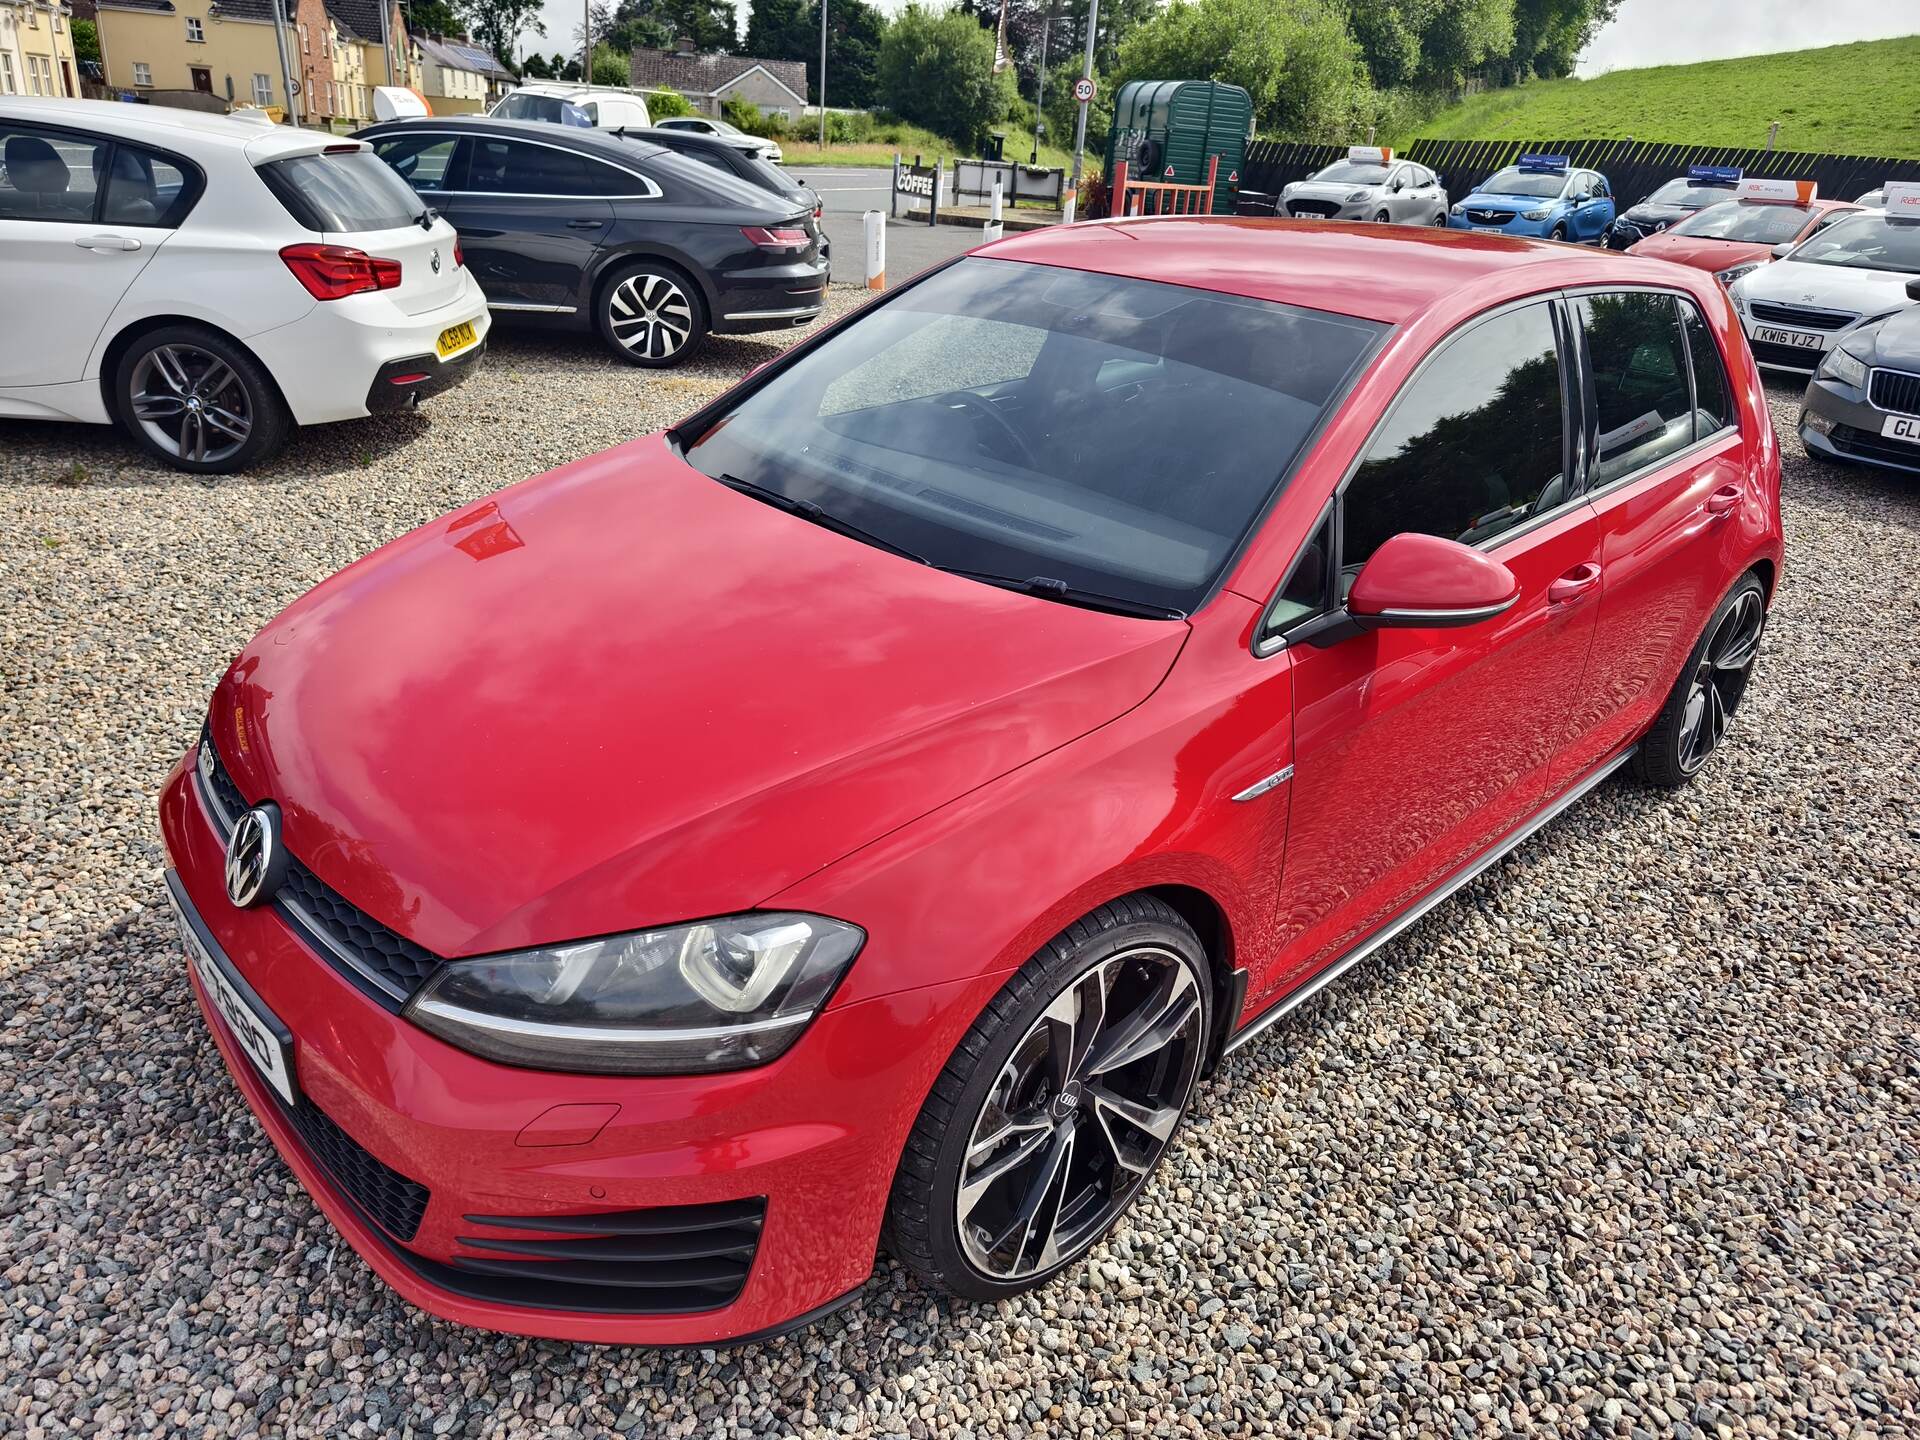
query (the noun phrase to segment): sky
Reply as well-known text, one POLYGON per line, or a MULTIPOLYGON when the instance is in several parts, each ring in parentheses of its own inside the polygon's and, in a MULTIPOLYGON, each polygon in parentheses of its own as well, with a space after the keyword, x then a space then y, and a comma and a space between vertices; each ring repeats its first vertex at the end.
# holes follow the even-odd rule
MULTIPOLYGON (((1598 35, 1581 58, 1577 73, 1586 77, 1614 69, 1676 63, 1791 50, 1920 32, 1920 0, 1624 0, 1614 20, 1598 35)), ((543 11, 547 36, 523 41, 522 51, 537 47, 542 53, 573 52, 584 5, 576 0, 547 0, 543 11)), ((882 11, 896 12, 907 0, 877 0, 882 11)), ((743 32, 748 0, 736 0, 736 14, 743 32)))

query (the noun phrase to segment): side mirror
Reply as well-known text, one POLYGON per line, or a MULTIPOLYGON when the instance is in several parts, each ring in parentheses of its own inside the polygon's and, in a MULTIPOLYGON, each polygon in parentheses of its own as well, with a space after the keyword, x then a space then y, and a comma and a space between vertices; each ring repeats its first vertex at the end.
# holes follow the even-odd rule
POLYGON ((1435 536, 1409 532, 1392 536, 1377 549, 1357 575, 1348 598, 1347 612, 1363 629, 1465 627, 1497 616, 1513 606, 1519 595, 1519 583, 1507 567, 1479 550, 1435 536))
POLYGON ((1786 241, 1775 245, 1770 252, 1773 259, 1782 259, 1794 249, 1796 242, 1786 241))
POLYGON ((1589 202, 1593 197, 1589 194, 1585 192, 1576 192, 1572 197, 1572 203, 1577 204, 1584 204, 1589 202))

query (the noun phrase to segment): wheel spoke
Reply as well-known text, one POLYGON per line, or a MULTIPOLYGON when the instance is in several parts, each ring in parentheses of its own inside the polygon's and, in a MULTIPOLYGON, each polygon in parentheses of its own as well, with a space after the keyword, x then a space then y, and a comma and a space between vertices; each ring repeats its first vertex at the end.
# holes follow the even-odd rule
POLYGON ((1150 1168, 1155 1149, 1169 1138, 1180 1117, 1178 1106, 1151 1106, 1119 1094, 1103 1086, 1092 1086, 1090 1093, 1099 1127, 1117 1164, 1134 1174, 1143 1174, 1150 1168), (1156 1145, 1144 1151, 1125 1145, 1114 1129, 1116 1121, 1121 1121, 1151 1136, 1156 1145))
POLYGON ((202 411, 202 418, 206 424, 237 441, 245 441, 250 431, 250 424, 242 417, 219 407, 209 406, 202 411))
POLYGON ((192 385, 184 366, 174 348, 170 346, 160 346, 150 353, 154 368, 163 382, 177 394, 184 398, 191 393, 192 385))
POLYGON ((185 409, 185 401, 177 396, 156 394, 150 391, 137 394, 132 401, 136 419, 149 420, 169 419, 181 415, 185 409))
POLYGON ((963 1226, 979 1202, 994 1185, 1034 1159, 1052 1143, 1053 1126, 1043 1125, 1034 1130, 1021 1130, 1019 1140, 972 1175, 963 1175, 956 1217, 963 1226))
POLYGON ((1104 1036, 1085 1067, 1089 1075, 1103 1075, 1129 1065, 1169 1045, 1199 1010, 1199 994, 1186 967, 1177 964, 1170 967, 1153 997, 1109 1035, 1104 1036))
POLYGON ((639 303, 631 278, 617 286, 611 298, 611 305, 623 317, 634 317, 639 303))
POLYGON ((1053 1226, 1058 1223, 1058 1200, 1044 1218, 1049 1196, 1073 1152, 1074 1134, 1072 1126, 1062 1126, 1051 1133, 1045 1144, 1045 1154, 1012 1220, 985 1247, 989 1253, 997 1253, 1011 1241, 1017 1244, 1013 1258, 1016 1268, 1020 1265, 1043 1218, 1048 1221, 1047 1238, 1051 1240, 1053 1226))
POLYGON ((193 388, 195 394, 207 401, 214 399, 237 378, 229 366, 216 357, 193 388))

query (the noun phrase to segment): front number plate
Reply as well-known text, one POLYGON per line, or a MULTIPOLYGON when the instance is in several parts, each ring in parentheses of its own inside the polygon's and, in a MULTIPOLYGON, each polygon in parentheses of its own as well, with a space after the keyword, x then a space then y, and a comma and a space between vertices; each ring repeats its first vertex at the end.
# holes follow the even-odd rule
POLYGON ((1882 423, 1882 436, 1920 446, 1920 418, 1905 416, 1889 416, 1882 423))
POLYGON ((460 352, 476 343, 477 338, 473 324, 468 321, 444 329, 437 338, 436 346, 439 356, 444 359, 460 352))
POLYGON ((1753 339, 1760 341, 1813 351, 1819 351, 1825 348, 1826 337, 1818 334, 1760 326, 1756 326, 1753 331, 1753 339))
POLYGON ((295 1103, 291 1045, 278 1037, 286 1028, 256 1000, 247 998, 230 982, 175 900, 175 915, 183 944, 210 999, 249 1060, 289 1106, 295 1103))

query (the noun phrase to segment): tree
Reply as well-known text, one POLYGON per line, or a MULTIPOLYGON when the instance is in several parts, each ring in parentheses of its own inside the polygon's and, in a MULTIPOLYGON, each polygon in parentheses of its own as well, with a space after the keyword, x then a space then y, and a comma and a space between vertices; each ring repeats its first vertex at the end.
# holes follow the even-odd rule
POLYGON ((598 43, 593 49, 590 83, 597 85, 627 87, 631 81, 630 52, 614 50, 604 43, 598 43))
POLYGON ((1534 77, 1557 78, 1571 74, 1576 58, 1600 27, 1613 18, 1621 0, 1515 0, 1514 43, 1505 64, 1498 68, 1501 83, 1514 84, 1534 77))
POLYGON ((100 63, 101 55, 96 22, 84 19, 74 19, 71 23, 71 38, 76 59, 83 62, 100 63))
MULTIPOLYGON (((830 0, 828 11, 828 99, 835 107, 868 108, 875 104, 880 45, 888 22, 867 0, 830 0)), ((806 65, 808 100, 819 103, 819 74, 820 11, 817 0, 752 0, 743 52, 757 58, 799 61, 806 65)))
POLYGON ((1344 11, 1329 0, 1175 0, 1121 42, 1118 61, 1109 83, 1115 86, 1133 79, 1212 79, 1238 84, 1248 91, 1261 130, 1287 138, 1324 142, 1344 141, 1363 128, 1378 103, 1344 11))
POLYGON ((964 149, 978 149, 990 124, 1005 113, 1011 84, 1007 77, 993 75, 994 39, 971 18, 960 11, 936 12, 917 2, 908 4, 888 27, 880 47, 877 81, 878 99, 894 113, 950 139, 964 149))
POLYGON ((457 36, 465 33, 466 26, 447 0, 399 0, 409 34, 436 36, 457 36))
POLYGON ((612 49, 627 55, 636 47, 666 49, 685 42, 698 52, 725 53, 735 49, 735 19, 732 0, 616 0, 612 3, 594 3, 591 12, 596 43, 603 38, 612 49))
POLYGON ((656 120, 696 114, 695 109, 689 101, 677 91, 671 89, 647 90, 645 97, 650 115, 656 120))
POLYGON ((547 58, 536 52, 531 52, 523 59, 520 66, 522 78, 528 80, 546 80, 554 78, 554 70, 547 58))
POLYGON ((457 0, 458 14, 464 17, 471 36, 492 51, 502 64, 511 69, 519 38, 526 33, 544 36, 546 32, 540 16, 541 0, 457 0))

